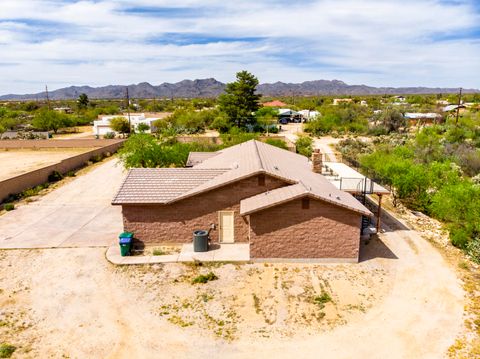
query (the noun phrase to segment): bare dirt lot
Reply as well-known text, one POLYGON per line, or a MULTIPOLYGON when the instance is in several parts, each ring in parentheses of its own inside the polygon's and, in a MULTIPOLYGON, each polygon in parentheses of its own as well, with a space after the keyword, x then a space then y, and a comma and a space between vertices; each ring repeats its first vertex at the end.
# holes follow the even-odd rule
POLYGON ((93 150, 89 148, 73 148, 71 149, 53 149, 31 150, 24 149, 20 150, 0 150, 0 181, 58 162, 64 159, 93 150))
POLYGON ((125 358, 153 358, 162 355, 174 358, 209 357, 245 358, 256 352, 256 357, 290 358, 297 356, 304 358, 317 358, 319 353, 334 358, 438 358, 444 356, 462 325, 463 291, 455 274, 431 245, 414 234, 400 231, 386 233, 363 248, 363 262, 356 264, 323 265, 307 264, 218 264, 211 266, 178 264, 116 267, 105 262, 103 248, 71 248, 36 250, 10 250, 0 252, 0 338, 18 347, 16 357, 125 358), (204 284, 191 284, 197 275, 212 272, 219 278, 204 284), (321 299, 326 292, 331 299, 321 299))

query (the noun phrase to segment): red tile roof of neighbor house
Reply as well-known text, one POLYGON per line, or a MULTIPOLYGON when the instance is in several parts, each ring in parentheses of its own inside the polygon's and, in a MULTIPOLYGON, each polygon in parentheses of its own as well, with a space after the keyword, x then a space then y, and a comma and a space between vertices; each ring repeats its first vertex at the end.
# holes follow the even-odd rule
POLYGON ((158 204, 167 204, 202 193, 257 174, 266 174, 283 180, 291 185, 270 191, 245 199, 241 201, 241 214, 248 214, 300 197, 307 196, 331 203, 369 216, 373 214, 351 195, 338 189, 323 176, 312 171, 308 158, 255 140, 251 140, 216 152, 214 156, 204 156, 204 160, 191 168, 179 169, 166 168, 152 169, 132 169, 129 173, 112 204, 137 204, 141 203, 158 204))
POLYGON ((261 104, 265 107, 284 107, 288 105, 280 101, 276 100, 273 101, 269 102, 262 103, 264 104, 261 104))

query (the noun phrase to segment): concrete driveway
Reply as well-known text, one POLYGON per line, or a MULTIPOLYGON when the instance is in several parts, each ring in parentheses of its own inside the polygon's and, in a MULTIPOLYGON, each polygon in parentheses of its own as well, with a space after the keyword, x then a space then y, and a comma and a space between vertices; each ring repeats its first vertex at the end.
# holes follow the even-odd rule
POLYGON ((67 247, 98 247, 107 246, 113 243, 122 228, 121 208, 109 205, 125 175, 123 167, 114 159, 108 161, 89 172, 76 178, 71 182, 42 197, 38 201, 20 206, 15 210, 0 216, 0 248, 44 248, 67 247))

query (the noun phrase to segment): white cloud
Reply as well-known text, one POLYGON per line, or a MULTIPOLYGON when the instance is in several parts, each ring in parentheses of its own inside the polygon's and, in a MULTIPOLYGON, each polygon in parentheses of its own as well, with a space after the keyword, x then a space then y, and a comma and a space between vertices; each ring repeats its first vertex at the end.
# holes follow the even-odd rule
POLYGON ((215 77, 224 81, 232 80, 236 71, 246 68, 256 74, 262 82, 284 81, 295 82, 324 78, 381 86, 402 86, 413 85, 478 87, 480 76, 478 61, 480 57, 479 10, 469 1, 457 3, 431 0, 415 1, 346 0, 341 2, 329 0, 288 2, 247 0, 242 2, 178 0, 63 1, 57 0, 2 0, 0 14, 0 93, 35 92, 47 82, 53 88, 77 84, 101 85, 146 82, 156 83, 193 78, 215 77), (158 11, 148 12, 148 8, 163 8, 158 11), (141 11, 127 11, 130 7, 141 11))

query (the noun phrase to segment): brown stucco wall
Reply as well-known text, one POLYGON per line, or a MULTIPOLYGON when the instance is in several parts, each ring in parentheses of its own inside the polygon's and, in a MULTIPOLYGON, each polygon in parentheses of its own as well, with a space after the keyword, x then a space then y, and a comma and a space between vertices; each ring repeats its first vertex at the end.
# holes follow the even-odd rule
POLYGON ((250 235, 250 252, 251 258, 315 258, 336 259, 340 258, 358 260, 360 237, 360 229, 361 215, 319 200, 310 199, 310 209, 302 209, 302 200, 298 199, 250 215, 251 230, 250 235))
POLYGON ((116 144, 119 146, 126 140, 120 139, 65 139, 61 140, 50 139, 46 140, 0 140, 0 149, 21 149, 23 148, 28 149, 51 148, 83 148, 102 147, 111 146, 116 144))
POLYGON ((134 233, 136 238, 146 243, 183 243, 192 241, 192 231, 199 229, 208 229, 211 223, 216 224, 217 228, 209 234, 213 241, 218 241, 218 212, 224 210, 231 210, 235 212, 235 242, 248 242, 249 227, 247 218, 241 216, 239 212, 241 200, 266 191, 287 185, 283 181, 269 176, 265 176, 265 186, 258 186, 258 176, 253 176, 214 190, 168 205, 122 205, 124 229, 134 233))

